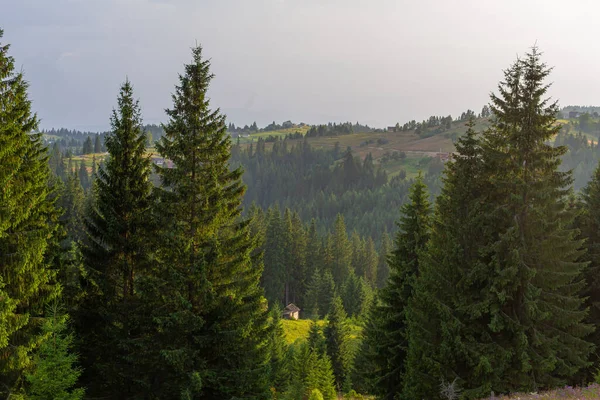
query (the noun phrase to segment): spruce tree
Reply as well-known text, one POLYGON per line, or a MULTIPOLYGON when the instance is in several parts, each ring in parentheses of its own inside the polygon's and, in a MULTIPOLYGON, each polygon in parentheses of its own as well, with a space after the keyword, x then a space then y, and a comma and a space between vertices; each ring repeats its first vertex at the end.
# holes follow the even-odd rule
POLYGON ((102 147, 101 142, 100 135, 96 135, 95 137, 94 148, 94 153, 101 153, 102 151, 102 147))
MULTIPOLYGON (((32 366, 32 353, 44 339, 45 334, 39 330, 43 322, 44 305, 59 295, 60 290, 54 279, 56 272, 50 268, 46 254, 58 226, 56 222, 58 216, 53 203, 53 193, 49 185, 50 173, 46 149, 42 145, 40 135, 32 134, 38 127, 38 117, 31 112, 31 102, 27 95, 28 84, 24 79, 23 73, 14 71, 14 59, 8 54, 9 46, 0 42, 0 129, 0 397, 7 398, 12 390, 17 390, 16 385, 22 383, 22 371, 32 366)), ((0 41, 4 33, 0 29, 0 41)))
POLYGON ((157 268, 145 291, 153 331, 148 344, 153 349, 155 378, 153 393, 156 398, 167 398, 176 393, 183 398, 226 399, 232 398, 263 399, 269 397, 268 328, 268 309, 259 284, 262 268, 252 259, 255 243, 250 236, 249 222, 241 217, 241 203, 245 188, 241 181, 242 169, 229 169, 231 140, 226 131, 225 118, 218 109, 211 110, 207 93, 212 77, 209 61, 203 58, 201 47, 194 47, 192 63, 187 64, 173 95, 173 107, 166 111, 170 121, 164 126, 165 134, 156 145, 158 152, 173 163, 173 168, 158 168, 163 188, 159 191, 156 215, 160 220, 156 254, 157 268))
POLYGON ((389 235, 386 230, 382 236, 381 241, 381 246, 379 251, 378 258, 376 280, 376 288, 383 288, 387 282, 389 275, 389 270, 388 259, 390 252, 391 254, 392 246, 391 241, 389 235))
POLYGON ((335 221, 334 230, 332 240, 332 272, 336 285, 342 285, 350 274, 352 267, 351 263, 352 259, 352 249, 349 241, 343 216, 338 214, 335 221))
MULTIPOLYGON (((486 226, 489 213, 480 200, 489 189, 484 175, 481 140, 474 129, 474 119, 467 123, 467 133, 458 139, 453 160, 447 164, 442 192, 437 198, 430 243, 424 254, 421 267, 421 277, 413 298, 408 308, 409 332, 409 349, 404 398, 428 396, 438 391, 441 378, 454 382, 455 376, 441 376, 437 372, 441 363, 446 364, 446 369, 454 368, 457 375, 467 374, 466 366, 469 362, 478 363, 479 359, 475 357, 468 361, 466 354, 479 348, 480 344, 472 336, 472 342, 461 343, 460 337, 475 332, 486 335, 486 319, 472 320, 465 324, 457 324, 452 314, 461 315, 465 319, 469 318, 468 312, 475 312, 482 304, 484 293, 480 287, 487 278, 487 265, 480 260, 480 249, 484 248, 489 239, 489 231, 486 226)), ((468 376, 471 385, 476 388, 479 382, 488 380, 486 375, 494 372, 483 369, 478 373, 468 376)), ((490 385, 481 387, 481 396, 488 395, 492 390, 490 385)), ((457 384, 463 387, 464 382, 459 380, 457 384)), ((496 349, 500 355, 504 349, 496 349)), ((466 395, 472 392, 467 388, 466 395)))
POLYGON ((266 223, 266 228, 264 258, 264 269, 261 280, 262 287, 264 288, 265 295, 270 304, 281 304, 285 302, 286 268, 286 257, 284 245, 284 227, 279 208, 276 206, 267 210, 266 223))
POLYGON ((141 351, 138 347, 141 333, 141 319, 144 314, 140 307, 139 282, 149 270, 148 217, 151 205, 150 159, 145 153, 140 107, 134 98, 132 85, 127 80, 121 87, 118 99, 118 109, 113 111, 111 118, 111 132, 106 135, 106 144, 110 157, 99 170, 95 185, 94 201, 87 211, 83 251, 86 273, 88 280, 86 284, 87 295, 75 319, 83 343, 81 347, 83 364, 85 369, 84 380, 89 383, 89 391, 95 395, 108 395, 124 398, 139 396, 146 390, 148 376, 138 370, 138 361, 141 351))
POLYGON ((331 272, 327 270, 323 274, 320 281, 320 285, 318 301, 319 316, 324 317, 330 313, 333 300, 336 294, 336 286, 331 272))
POLYGON ((580 293, 585 284, 582 275, 585 263, 580 262, 582 244, 572 226, 574 212, 569 207, 571 175, 558 169, 566 148, 550 146, 549 141, 561 128, 556 124, 557 104, 545 98, 549 86, 544 82, 550 73, 535 47, 524 59, 516 61, 506 72, 497 94, 491 95, 492 125, 483 135, 477 155, 470 171, 464 163, 449 173, 448 180, 455 179, 438 201, 435 227, 414 298, 409 308, 409 375, 406 381, 405 398, 434 397, 438 389, 432 382, 457 380, 465 398, 477 398, 493 392, 536 391, 562 385, 587 366, 592 345, 585 340, 592 328, 583 322, 586 315, 580 293))
POLYGON ((593 367, 587 374, 588 378, 591 376, 590 372, 596 372, 595 369, 600 368, 600 252, 600 166, 597 167, 591 180, 583 190, 581 195, 582 205, 581 215, 577 219, 577 226, 581 232, 581 237, 586 239, 585 244, 587 251, 585 258, 589 263, 585 271, 586 286, 583 294, 587 297, 586 305, 589 309, 589 314, 587 320, 589 324, 593 325, 597 328, 588 340, 594 344, 596 348, 595 354, 591 359, 593 367))
POLYGON ((271 310, 271 336, 269 341, 270 351, 270 370, 271 376, 270 378, 271 386, 275 388, 278 393, 282 392, 289 384, 290 376, 290 369, 286 359, 287 349, 287 345, 282 320, 281 321, 282 309, 277 303, 271 310))
POLYGON ((47 338, 40 346, 35 356, 32 370, 25 375, 28 383, 26 399, 35 400, 58 399, 71 400, 78 400, 83 398, 85 390, 81 388, 73 388, 82 372, 76 365, 78 356, 73 352, 73 345, 74 339, 72 334, 68 333, 68 318, 56 301, 47 307, 46 315, 47 317, 42 329, 47 338))
POLYGON ((395 248, 389 257, 388 262, 391 270, 387 285, 381 290, 379 302, 373 318, 382 324, 380 328, 370 331, 382 338, 377 344, 377 355, 372 362, 384 362, 377 367, 381 374, 379 383, 383 399, 393 399, 402 391, 403 377, 405 370, 407 347, 407 332, 406 309, 413 294, 415 284, 420 272, 420 261, 421 253, 429 240, 430 218, 431 207, 428 198, 429 196, 421 175, 418 175, 410 191, 409 202, 402 206, 395 243, 395 248), (379 335, 379 330, 383 331, 383 335, 379 335))
POLYGON ((84 161, 82 159, 78 172, 78 176, 81 187, 86 191, 89 190, 90 186, 90 180, 88 172, 84 161))
POLYGON ((350 377, 352 358, 352 354, 349 342, 349 333, 347 325, 347 315, 345 311, 340 297, 336 296, 333 300, 328 318, 328 322, 324 330, 325 340, 326 338, 327 353, 331 359, 336 385, 339 391, 345 390, 346 391, 350 389, 350 377))

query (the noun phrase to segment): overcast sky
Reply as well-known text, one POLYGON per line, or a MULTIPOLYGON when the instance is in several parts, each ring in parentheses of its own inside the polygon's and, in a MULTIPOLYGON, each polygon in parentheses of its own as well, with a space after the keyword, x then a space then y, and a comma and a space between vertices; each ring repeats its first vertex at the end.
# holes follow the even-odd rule
POLYGON ((86 0, 0 0, 0 25, 5 31, 3 42, 11 44, 11 53, 30 81, 30 96, 45 128, 56 127, 97 130, 108 128, 109 113, 115 105, 119 86, 128 75, 141 102, 145 123, 164 122, 164 109, 170 106, 171 94, 183 64, 191 59, 190 48, 197 42, 203 45, 215 75, 210 92, 212 103, 226 113, 230 122, 247 125, 256 120, 260 127, 273 120, 315 123, 350 120, 380 126, 436 115, 458 114, 469 108, 479 111, 511 62, 537 42, 547 63, 554 66, 552 95, 562 104, 600 105, 600 53, 598 49, 600 5, 597 1, 509 0, 86 0))

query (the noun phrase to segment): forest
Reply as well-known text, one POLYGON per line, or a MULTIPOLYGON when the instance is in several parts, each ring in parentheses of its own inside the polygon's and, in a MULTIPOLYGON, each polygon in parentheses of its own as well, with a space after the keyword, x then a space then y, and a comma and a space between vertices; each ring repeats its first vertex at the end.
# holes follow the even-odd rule
POLYGON ((29 85, 0 32, 0 399, 182 399, 315 400, 354 399, 417 400, 496 399, 502 395, 562 390, 566 387, 592 399, 600 396, 600 123, 596 108, 571 106, 561 109, 548 95, 550 70, 536 47, 507 67, 503 80, 479 114, 469 109, 457 117, 437 116, 380 129, 348 122, 313 125, 288 121, 259 128, 255 122, 238 128, 208 98, 212 64, 198 44, 175 84, 166 123, 146 126, 133 84, 127 78, 120 87, 107 132, 82 132, 65 128, 42 130, 28 94, 29 85), (451 149, 447 152, 396 148, 399 138, 451 149))

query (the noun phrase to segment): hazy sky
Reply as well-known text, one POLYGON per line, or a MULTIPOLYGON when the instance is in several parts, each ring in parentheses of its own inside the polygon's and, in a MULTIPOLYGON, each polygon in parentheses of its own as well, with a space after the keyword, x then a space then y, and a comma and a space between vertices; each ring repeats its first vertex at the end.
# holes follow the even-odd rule
POLYGON ((314 123, 352 120, 379 126, 437 115, 457 114, 469 108, 479 111, 511 62, 537 41, 549 65, 554 66, 552 95, 563 104, 600 104, 600 53, 598 49, 600 5, 597 1, 511 0, 75 0, 0 0, 0 25, 5 31, 3 41, 12 44, 11 52, 31 83, 30 93, 44 128, 107 129, 111 109, 115 106, 120 83, 128 76, 141 102, 145 123, 164 122, 164 109, 170 106, 172 91, 184 62, 190 61, 190 47, 201 42, 216 74, 210 93, 213 106, 219 106, 236 125, 257 121, 260 127, 273 120, 314 123))

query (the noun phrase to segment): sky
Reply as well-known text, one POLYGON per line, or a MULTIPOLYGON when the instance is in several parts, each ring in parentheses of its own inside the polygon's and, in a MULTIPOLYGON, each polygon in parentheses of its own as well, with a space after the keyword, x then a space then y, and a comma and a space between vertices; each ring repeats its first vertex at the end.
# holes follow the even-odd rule
POLYGON ((60 127, 82 130, 106 130, 122 82, 128 77, 140 102, 145 123, 166 122, 164 110, 172 104, 171 94, 195 44, 201 44, 215 74, 209 93, 212 107, 219 107, 235 125, 289 121, 311 123, 357 121, 378 127, 427 118, 431 115, 458 115, 469 108, 479 112, 502 77, 502 70, 537 43, 548 65, 553 66, 551 95, 563 105, 600 105, 600 54, 598 50, 600 3, 594 0, 411 0, 0 0, 0 26, 5 32, 1 42, 11 44, 11 54, 30 83, 30 96, 43 128, 60 127))

